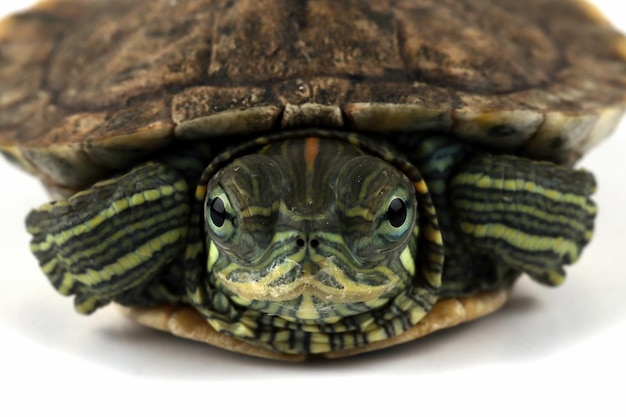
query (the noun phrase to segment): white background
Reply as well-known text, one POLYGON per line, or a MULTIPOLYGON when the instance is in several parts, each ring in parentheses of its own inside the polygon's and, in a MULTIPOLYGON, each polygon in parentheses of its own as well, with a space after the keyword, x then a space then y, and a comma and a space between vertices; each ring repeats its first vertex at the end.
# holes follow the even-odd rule
MULTIPOLYGON (((428 413, 502 415, 592 414, 596 416, 626 415, 626 276, 625 217, 626 187, 626 123, 612 137, 589 155, 579 164, 595 172, 600 186, 595 198, 600 208, 595 239, 579 263, 569 269, 567 282, 559 289, 551 290, 524 279, 518 285, 511 301, 499 314, 394 349, 341 361, 286 364, 244 357, 140 327, 108 308, 88 318, 74 314, 71 300, 58 296, 43 276, 29 250, 23 220, 28 210, 48 200, 38 182, 0 160, 0 381, 0 415, 25 415, 35 411, 57 414, 129 415, 133 412, 144 414, 213 415, 218 412, 234 415, 259 414, 334 415, 353 411, 385 416, 422 415, 428 413)), ((626 7, 618 0, 596 0, 596 4, 622 29, 626 31, 626 7)), ((31 1, 0 1, 0 16, 28 5, 31 1)))

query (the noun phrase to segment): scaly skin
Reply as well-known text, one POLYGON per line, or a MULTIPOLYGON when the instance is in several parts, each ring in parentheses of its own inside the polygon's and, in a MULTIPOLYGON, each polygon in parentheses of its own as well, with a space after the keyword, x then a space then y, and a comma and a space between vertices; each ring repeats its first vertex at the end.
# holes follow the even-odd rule
POLYGON ((33 249, 53 284, 63 295, 75 294, 77 310, 88 313, 112 300, 129 305, 157 305, 176 301, 194 306, 215 329, 260 346, 289 353, 319 353, 353 348, 399 335, 419 322, 439 298, 510 287, 521 271, 553 286, 564 279, 562 265, 574 261, 590 237, 596 208, 588 198, 594 187, 591 174, 522 158, 485 154, 447 138, 411 138, 411 161, 378 141, 348 133, 328 131, 294 131, 257 139, 215 157, 201 176, 194 194, 190 167, 201 164, 173 156, 143 165, 126 175, 102 182, 66 201, 44 206, 28 216, 29 231, 34 234, 33 249))

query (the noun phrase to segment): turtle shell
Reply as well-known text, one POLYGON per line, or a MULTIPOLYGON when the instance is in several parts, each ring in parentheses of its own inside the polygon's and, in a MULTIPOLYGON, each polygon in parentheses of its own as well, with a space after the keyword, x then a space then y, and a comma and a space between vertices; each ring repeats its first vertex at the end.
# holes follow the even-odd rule
POLYGON ((172 333, 177 336, 201 342, 224 349, 235 352, 268 359, 288 361, 303 361, 311 357, 319 357, 330 359, 342 358, 386 348, 411 341, 437 331, 485 316, 501 308, 508 299, 510 291, 506 290, 478 293, 468 297, 449 298, 439 300, 423 319, 405 332, 390 338, 353 348, 311 355, 287 353, 266 349, 218 332, 206 322, 203 316, 191 307, 180 305, 172 305, 151 308, 123 307, 123 311, 127 316, 141 324, 152 328, 172 333))
POLYGON ((51 0, 0 23, 0 151, 62 194, 74 192, 115 171, 132 165, 153 151, 192 139, 201 139, 225 146, 238 137, 294 127, 325 127, 383 134, 426 131, 450 134, 461 140, 538 159, 570 164, 611 132, 624 110, 626 99, 626 42, 592 6, 579 0, 381 0, 262 1, 172 0, 51 0))
MULTIPOLYGON (((116 171, 127 169, 165 147, 180 146, 191 140, 203 140, 219 147, 273 131, 297 128, 326 128, 366 132, 391 141, 408 132, 445 134, 478 146, 569 165, 611 133, 626 108, 626 40, 590 5, 578 0, 380 0, 257 1, 176 0, 50 0, 0 23, 0 153, 40 178, 54 194, 69 195, 116 171)), ((180 305, 146 309, 132 308, 125 312, 140 323, 239 352, 278 359, 298 360, 305 357, 268 351, 216 332, 193 309, 180 305)), ((492 312, 503 305, 509 293, 505 290, 440 301, 418 325, 397 337, 350 350, 330 353, 326 357, 349 355, 401 343, 492 312)))

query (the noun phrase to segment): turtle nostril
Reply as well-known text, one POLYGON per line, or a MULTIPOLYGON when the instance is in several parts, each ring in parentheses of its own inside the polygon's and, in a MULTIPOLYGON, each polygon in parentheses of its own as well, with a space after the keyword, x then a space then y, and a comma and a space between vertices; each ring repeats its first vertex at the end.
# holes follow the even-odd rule
MULTIPOLYGON (((300 248, 304 248, 306 246, 306 242, 304 239, 300 238, 299 237, 296 241, 296 245, 300 248)), ((320 246, 318 245, 320 244, 318 239, 311 239, 309 243, 310 247, 314 249, 320 246)))

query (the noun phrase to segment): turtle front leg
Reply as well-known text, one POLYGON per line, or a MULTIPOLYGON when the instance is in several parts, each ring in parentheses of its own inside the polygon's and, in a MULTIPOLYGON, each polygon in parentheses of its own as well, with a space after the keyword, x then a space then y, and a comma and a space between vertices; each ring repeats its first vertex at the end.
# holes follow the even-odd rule
MULTIPOLYGON (((34 235, 30 246, 41 266, 55 288, 63 295, 75 295, 75 307, 78 312, 87 314, 113 300, 128 300, 140 288, 147 285, 171 265, 174 260, 181 257, 184 250, 189 218, 189 199, 186 182, 177 171, 162 164, 152 162, 141 165, 124 175, 97 183, 90 188, 78 193, 67 200, 49 203, 30 213, 26 221, 28 232, 34 235)), ((145 294, 155 296, 159 291, 158 284, 145 294)))
POLYGON ((592 236, 596 207, 589 197, 595 190, 594 176, 587 172, 512 156, 479 155, 471 158, 451 180, 451 198, 458 229, 471 249, 492 257, 497 264, 523 271, 536 280, 549 285, 559 285, 566 277, 562 265, 573 263, 592 236))

